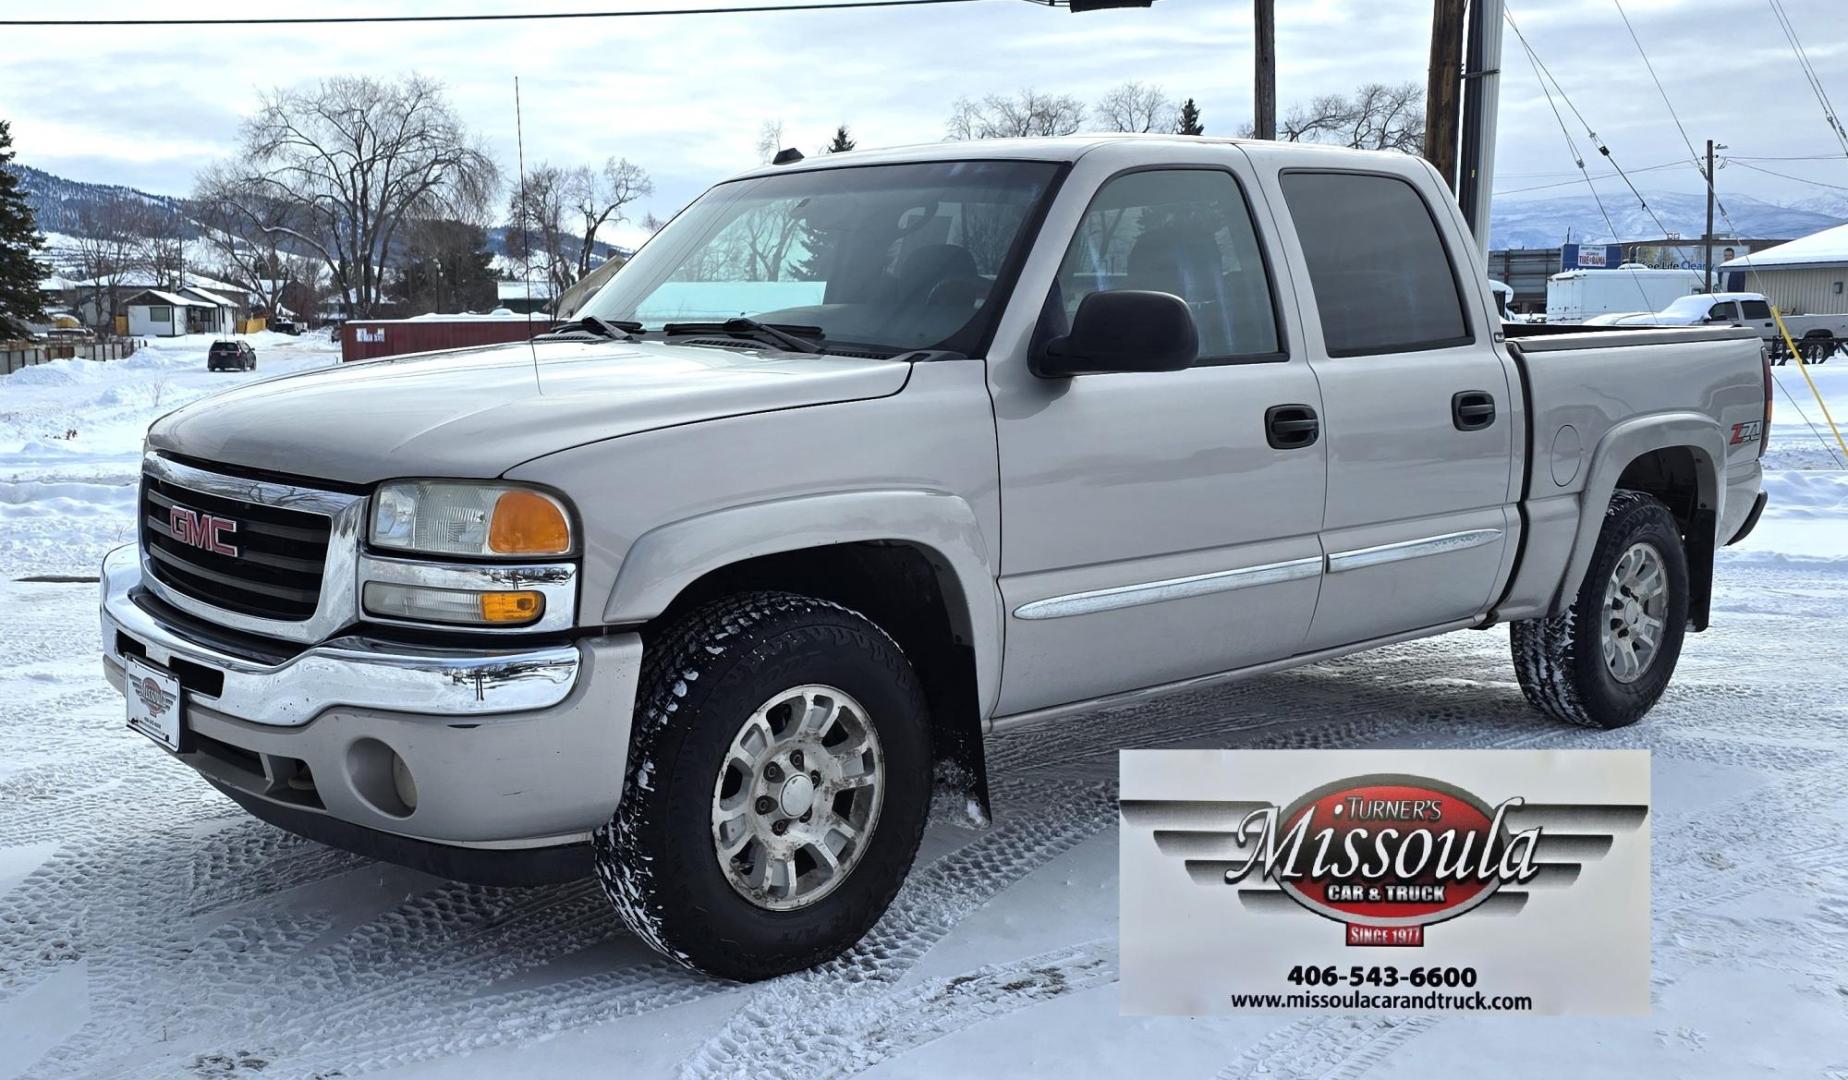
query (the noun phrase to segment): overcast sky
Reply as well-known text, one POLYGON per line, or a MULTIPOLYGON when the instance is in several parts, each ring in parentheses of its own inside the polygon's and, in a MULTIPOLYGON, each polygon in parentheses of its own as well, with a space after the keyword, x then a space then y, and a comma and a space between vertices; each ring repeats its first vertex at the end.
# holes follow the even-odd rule
MULTIPOLYGON (((1252 12, 1246 0, 1160 0, 1153 9, 1074 14, 1013 0, 891 9, 482 24, 257 28, 4 29, 7 59, 0 67, 0 117, 10 118, 20 161, 66 176, 182 195, 201 163, 229 154, 259 90, 346 72, 388 77, 413 69, 444 79, 458 108, 511 172, 515 160, 513 78, 521 77, 527 163, 573 164, 626 155, 654 174, 658 193, 643 209, 666 216, 715 180, 753 164, 759 124, 780 118, 791 143, 811 153, 845 122, 865 147, 939 140, 953 100, 1030 86, 1094 101, 1113 85, 1136 78, 1199 101, 1209 133, 1230 134, 1250 119, 1252 12)), ((1830 133, 1765 0, 1625 0, 1625 6, 1695 144, 1713 136, 1751 164, 1814 181, 1783 179, 1734 164, 1720 173, 1723 188, 1780 201, 1848 193, 1848 159, 1830 133)), ((1627 171, 1681 161, 1636 178, 1648 190, 1697 190, 1699 183, 1680 138, 1610 0, 1511 0, 1511 10, 1537 51, 1627 171)), ((1277 0, 1279 112, 1293 102, 1371 82, 1425 81, 1429 0, 1277 0)), ((1525 55, 1507 35, 1495 190, 1572 195, 1575 168, 1525 55)), ((1828 90, 1848 109, 1848 0, 1782 0, 1828 90)), ((370 2, 291 4, 289 12, 512 11, 528 0, 456 0, 438 5, 370 2)), ((62 6, 0 0, 13 16, 143 17, 160 6, 104 0, 62 6)), ((677 0, 529 0, 542 10, 671 8, 677 0)), ((277 9, 267 5, 194 0, 182 7, 189 17, 233 16, 277 9)))

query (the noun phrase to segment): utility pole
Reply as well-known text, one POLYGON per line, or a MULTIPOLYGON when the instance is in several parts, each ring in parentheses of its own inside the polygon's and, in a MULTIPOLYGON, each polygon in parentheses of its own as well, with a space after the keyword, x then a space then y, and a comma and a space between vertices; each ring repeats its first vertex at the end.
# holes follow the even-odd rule
POLYGON ((1703 242, 1704 291, 1710 294, 1713 290, 1712 271, 1713 222, 1715 202, 1714 165, 1715 142, 1708 138, 1706 145, 1705 177, 1706 181, 1706 218, 1703 242))
POLYGON ((1434 0, 1427 91, 1424 154, 1454 192, 1457 182, 1457 153, 1460 119, 1465 0, 1434 0))
POLYGON ((1254 132, 1256 139, 1275 140, 1276 134, 1274 0, 1254 0, 1255 64, 1254 107, 1254 132))
POLYGON ((1469 5, 1468 34, 1462 103, 1462 137, 1457 173, 1457 198, 1481 252, 1486 258, 1490 241, 1491 206, 1499 105, 1500 67, 1502 55, 1503 0, 1471 0, 1469 5))

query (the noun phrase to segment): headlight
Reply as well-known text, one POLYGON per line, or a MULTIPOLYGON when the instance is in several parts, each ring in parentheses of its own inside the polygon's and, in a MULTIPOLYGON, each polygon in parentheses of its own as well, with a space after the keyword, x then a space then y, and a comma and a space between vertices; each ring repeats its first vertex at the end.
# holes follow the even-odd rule
POLYGON ((534 489, 510 485, 446 481, 397 481, 382 485, 375 496, 370 535, 373 547, 433 554, 468 556, 550 556, 570 553, 573 545, 568 512, 558 498, 534 489))

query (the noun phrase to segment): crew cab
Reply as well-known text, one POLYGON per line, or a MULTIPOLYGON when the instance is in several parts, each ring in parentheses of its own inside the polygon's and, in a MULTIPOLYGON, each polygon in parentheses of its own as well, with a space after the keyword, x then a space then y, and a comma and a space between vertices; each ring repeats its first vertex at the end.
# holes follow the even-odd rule
POLYGON ((757 170, 714 187, 666 225, 565 324, 531 342, 383 359, 243 385, 163 416, 146 438, 139 542, 109 554, 101 574, 104 663, 134 726, 256 816, 321 841, 463 879, 507 883, 597 874, 623 924, 655 948, 700 971, 749 980, 816 964, 850 947, 882 914, 910 867, 935 789, 987 804, 985 735, 1435 634, 1510 623, 1514 672, 1531 703, 1561 721, 1615 728, 1643 717, 1671 677, 1686 632, 1707 627, 1714 547, 1744 536, 1758 516, 1769 374, 1753 331, 1502 325, 1477 248, 1441 179, 1414 156, 1205 138, 1106 135, 844 153, 757 170))

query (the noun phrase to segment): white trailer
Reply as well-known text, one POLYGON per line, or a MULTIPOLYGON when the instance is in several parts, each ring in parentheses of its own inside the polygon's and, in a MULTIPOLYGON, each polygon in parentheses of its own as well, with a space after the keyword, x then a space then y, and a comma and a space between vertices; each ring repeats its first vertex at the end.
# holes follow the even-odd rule
POLYGON ((1704 280, 1699 272, 1683 269, 1656 269, 1627 263, 1615 269, 1572 270, 1553 275, 1547 283, 1547 323, 1583 323, 1596 316, 1613 313, 1639 313, 1660 311, 1679 297, 1701 291, 1704 280))

